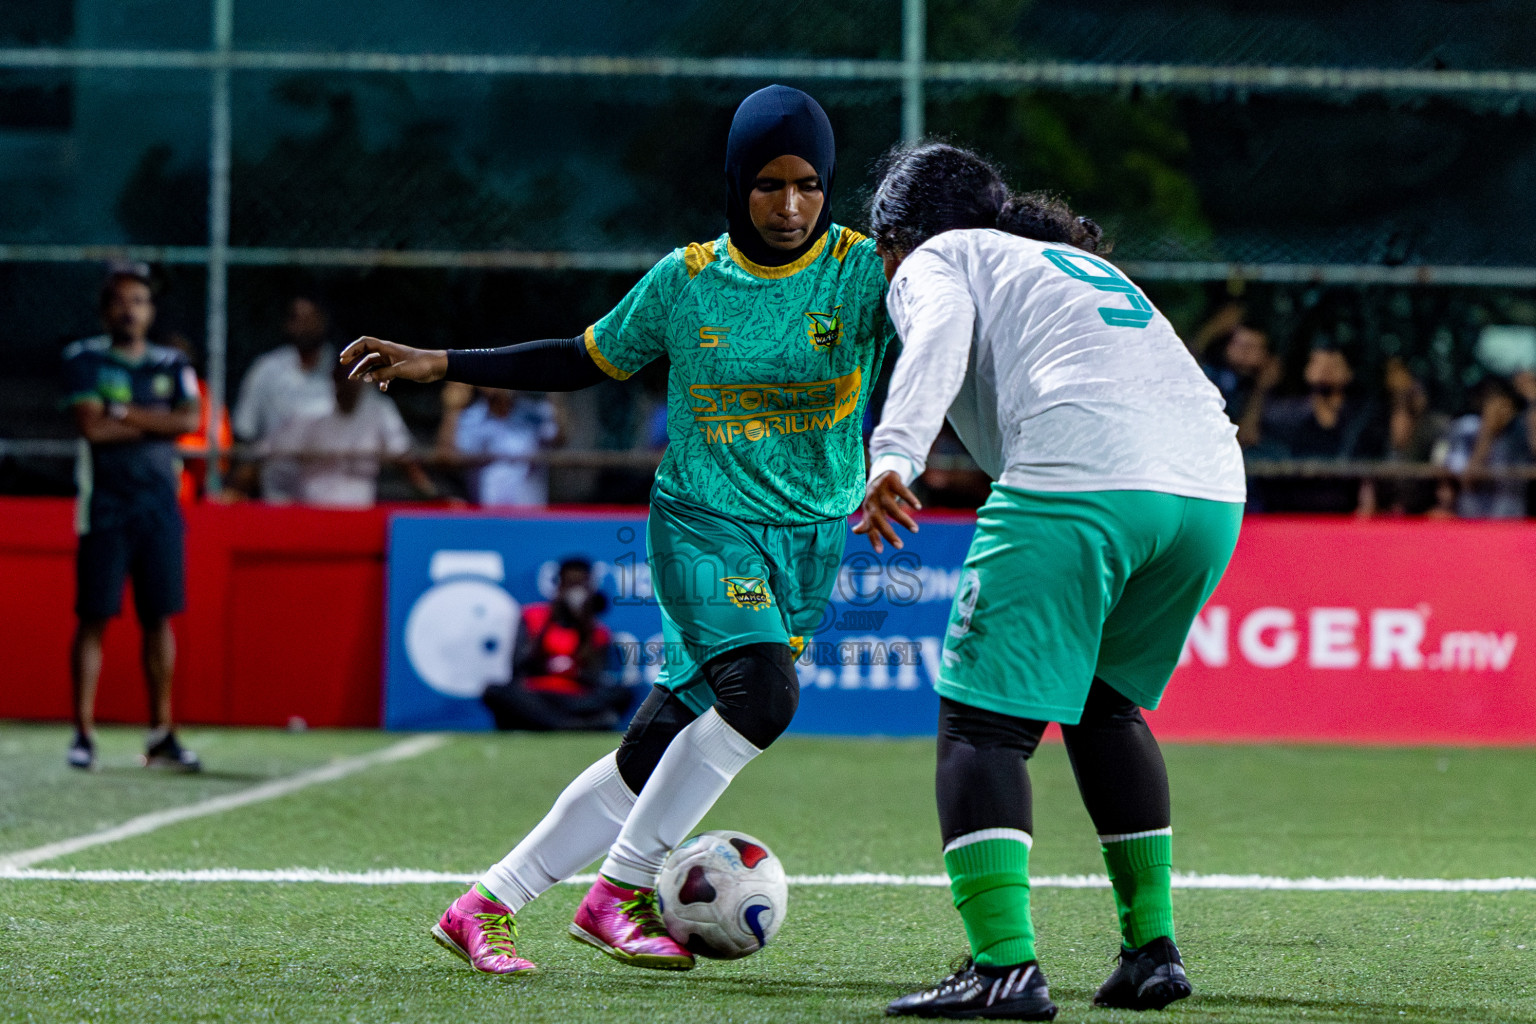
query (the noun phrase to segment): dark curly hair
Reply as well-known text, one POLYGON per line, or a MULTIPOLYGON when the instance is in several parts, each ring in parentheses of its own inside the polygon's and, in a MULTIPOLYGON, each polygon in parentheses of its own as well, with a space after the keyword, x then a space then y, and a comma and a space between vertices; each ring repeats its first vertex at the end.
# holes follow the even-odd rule
POLYGON ((1110 246, 1097 222, 1076 215, 1059 196, 1046 192, 1010 193, 998 168, 971 151, 936 141, 910 146, 898 146, 887 152, 876 166, 878 184, 869 210, 873 235, 886 249, 905 254, 943 231, 972 228, 995 228, 1032 239, 1071 245, 1092 253, 1108 253, 1110 246))

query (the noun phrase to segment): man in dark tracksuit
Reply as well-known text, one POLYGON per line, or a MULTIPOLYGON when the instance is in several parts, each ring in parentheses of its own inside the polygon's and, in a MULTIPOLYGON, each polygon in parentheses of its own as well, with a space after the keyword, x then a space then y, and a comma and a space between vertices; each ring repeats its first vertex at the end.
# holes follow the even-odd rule
POLYGON ((174 667, 174 641, 169 618, 184 608, 183 522, 177 501, 179 470, 174 438, 197 428, 200 408, 196 380, 184 357, 178 351, 146 342, 155 311, 147 269, 141 265, 114 266, 100 292, 100 311, 108 334, 72 343, 63 353, 68 399, 82 441, 78 464, 77 627, 71 657, 75 732, 67 763, 82 770, 95 767, 94 700, 102 662, 102 641, 108 620, 119 614, 125 582, 132 577, 136 610, 143 636, 142 660, 149 696, 149 731, 144 759, 146 766, 194 772, 201 767, 197 755, 180 747, 171 726, 171 684, 174 667))

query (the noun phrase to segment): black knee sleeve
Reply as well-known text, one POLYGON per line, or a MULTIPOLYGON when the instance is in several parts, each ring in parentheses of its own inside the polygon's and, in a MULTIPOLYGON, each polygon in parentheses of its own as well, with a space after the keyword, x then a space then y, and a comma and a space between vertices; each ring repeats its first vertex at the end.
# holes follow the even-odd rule
POLYGON ((960 837, 986 828, 1013 828, 1032 834, 1032 798, 1026 762, 1036 749, 1047 723, 1000 714, 941 698, 938 737, 936 792, 943 841, 945 845, 960 837))
POLYGON ((633 718, 615 755, 620 776, 632 793, 639 794, 655 769, 667 748, 678 733, 698 717, 669 690, 659 685, 654 687, 633 718))
POLYGON ((765 749, 786 730, 798 707, 799 685, 794 665, 795 653, 788 645, 773 643, 753 643, 729 650, 704 665, 705 676, 716 696, 715 709, 722 719, 758 749, 765 749))
POLYGON ((1066 747, 1086 809, 1100 835, 1125 834, 1165 828, 1171 824, 1169 787, 1165 765, 1158 745, 1138 706, 1103 681, 1094 679, 1079 725, 1061 727, 1066 747))

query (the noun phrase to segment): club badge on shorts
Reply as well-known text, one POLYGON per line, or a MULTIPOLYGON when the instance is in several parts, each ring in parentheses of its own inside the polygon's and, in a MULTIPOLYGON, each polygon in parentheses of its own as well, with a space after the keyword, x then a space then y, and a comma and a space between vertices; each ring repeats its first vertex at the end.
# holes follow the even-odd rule
POLYGON ((958 639, 966 635, 970 630, 972 617, 974 613, 979 599, 980 581, 979 572, 973 568, 965 570, 957 589, 954 612, 947 631, 951 638, 958 639))
POLYGON ((751 577, 723 577, 720 581, 726 584, 728 598, 736 607, 754 610, 766 610, 772 605, 772 597, 765 580, 751 577))

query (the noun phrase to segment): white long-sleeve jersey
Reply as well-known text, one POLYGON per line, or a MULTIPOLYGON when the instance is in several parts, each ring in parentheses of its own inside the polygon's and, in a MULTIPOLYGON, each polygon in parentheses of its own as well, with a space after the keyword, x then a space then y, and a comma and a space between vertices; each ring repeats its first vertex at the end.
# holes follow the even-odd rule
POLYGON ((946 415, 971 455, 989 476, 1006 485, 1037 491, 1147 490, 1229 502, 1245 501, 1245 476, 1235 428, 1225 414, 1223 401, 1169 324, 1136 287, 1108 262, 1064 244, 1040 242, 992 229, 946 231, 922 244, 904 260, 891 284, 886 303, 903 343, 879 426, 872 436, 870 480, 891 469, 907 483, 920 474, 946 415))

